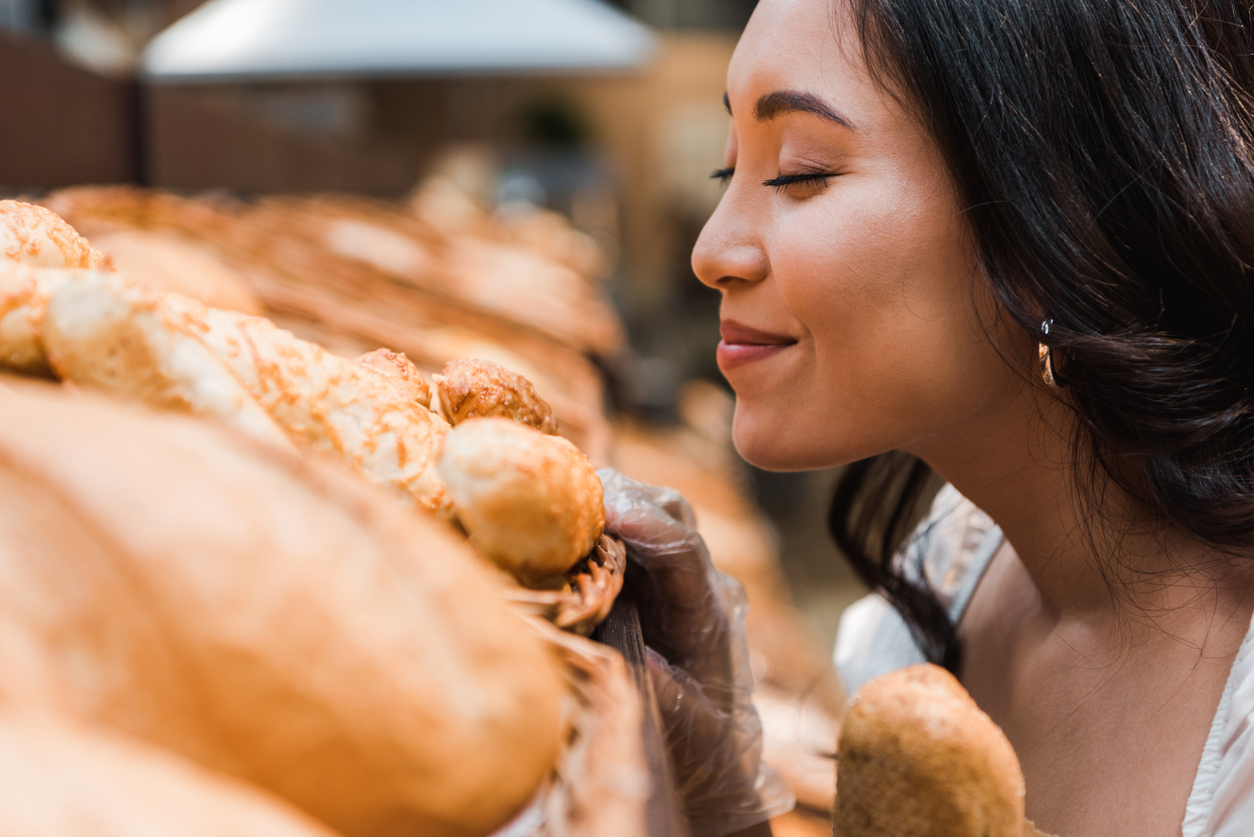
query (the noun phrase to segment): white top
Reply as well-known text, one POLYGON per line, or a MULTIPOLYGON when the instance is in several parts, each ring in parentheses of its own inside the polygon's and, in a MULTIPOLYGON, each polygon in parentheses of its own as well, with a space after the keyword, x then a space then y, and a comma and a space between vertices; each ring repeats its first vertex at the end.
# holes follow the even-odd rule
MULTIPOLYGON (((1254 626, 1250 627, 1236 657, 1201 756, 1182 826, 1182 837, 1247 837, 1254 834, 1254 626)), ((929 514, 905 546, 897 561, 909 576, 921 570, 935 590, 955 624, 959 623, 982 575, 1005 538, 990 517, 948 485, 939 493, 929 514)), ((926 661, 901 618, 882 596, 873 593, 849 607, 841 617, 834 655, 835 664, 850 694, 880 674, 926 661)))

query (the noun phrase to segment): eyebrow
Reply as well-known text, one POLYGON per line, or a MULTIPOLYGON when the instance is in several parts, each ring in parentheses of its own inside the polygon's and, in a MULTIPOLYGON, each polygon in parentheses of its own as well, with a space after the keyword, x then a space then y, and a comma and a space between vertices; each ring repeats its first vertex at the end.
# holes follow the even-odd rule
POLYGON ((842 126, 849 130, 856 130, 852 122, 814 94, 799 91, 781 90, 764 95, 758 99, 755 109, 755 116, 758 121, 767 121, 789 113, 809 113, 842 126))

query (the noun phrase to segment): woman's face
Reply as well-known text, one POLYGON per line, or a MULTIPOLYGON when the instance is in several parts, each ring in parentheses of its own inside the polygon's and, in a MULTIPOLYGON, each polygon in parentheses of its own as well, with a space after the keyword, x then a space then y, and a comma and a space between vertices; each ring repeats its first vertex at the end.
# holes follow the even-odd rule
POLYGON ((745 459, 768 470, 808 469, 850 462, 894 448, 924 455, 952 434, 967 435, 976 418, 994 412, 1023 387, 1006 361, 1031 363, 1031 340, 997 327, 996 307, 977 278, 977 260, 950 179, 928 135, 867 75, 848 10, 834 0, 761 0, 732 60, 727 85, 732 121, 726 165, 734 171, 720 205, 704 229, 692 257, 700 281, 723 292, 718 363, 738 396, 733 436, 745 459))

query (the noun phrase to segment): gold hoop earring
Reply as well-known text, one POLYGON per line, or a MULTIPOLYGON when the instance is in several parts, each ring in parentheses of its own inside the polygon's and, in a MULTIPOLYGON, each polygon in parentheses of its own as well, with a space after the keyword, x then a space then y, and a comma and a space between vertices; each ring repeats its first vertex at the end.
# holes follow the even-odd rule
MULTIPOLYGON (((1061 375, 1056 372, 1052 354, 1052 348, 1043 342, 1038 342, 1038 358, 1041 376, 1045 384, 1052 388, 1062 388, 1067 384, 1061 379, 1061 375)), ((1041 323, 1040 332, 1042 336, 1049 336, 1053 319, 1046 319, 1041 323)))

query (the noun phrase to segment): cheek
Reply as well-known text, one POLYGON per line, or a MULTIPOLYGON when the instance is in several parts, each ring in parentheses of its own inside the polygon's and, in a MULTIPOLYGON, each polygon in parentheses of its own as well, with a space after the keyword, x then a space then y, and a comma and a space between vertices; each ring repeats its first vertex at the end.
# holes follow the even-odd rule
POLYGON ((830 200, 808 212, 803 204, 783 219, 771 248, 771 262, 782 294, 822 347, 863 347, 880 342, 878 335, 942 328, 958 311, 970 309, 969 282, 974 259, 965 243, 966 234, 945 201, 938 207, 920 197, 868 184, 833 193, 830 200))
POLYGON ((745 400, 736 417, 736 443, 751 462, 779 468, 803 468, 847 462, 897 448, 962 420, 990 401, 1009 371, 988 338, 974 309, 972 291, 974 257, 953 212, 897 195, 860 194, 852 188, 822 206, 800 205, 771 228, 771 276, 781 298, 808 334, 806 360, 774 391, 785 398, 745 400))

